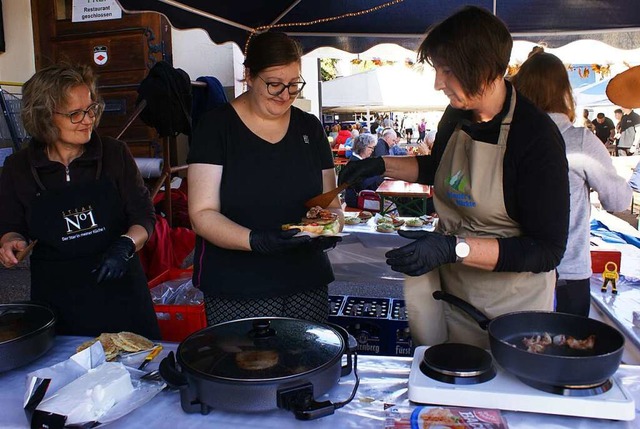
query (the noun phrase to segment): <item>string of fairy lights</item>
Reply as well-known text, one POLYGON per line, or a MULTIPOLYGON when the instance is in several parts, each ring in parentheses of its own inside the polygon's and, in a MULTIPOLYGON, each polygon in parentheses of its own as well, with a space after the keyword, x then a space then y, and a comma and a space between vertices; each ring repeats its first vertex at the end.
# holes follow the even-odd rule
POLYGON ((405 0, 391 0, 391 1, 366 9, 358 11, 345 13, 340 15, 329 17, 321 18, 309 21, 302 22, 280 23, 272 24, 256 27, 250 34, 244 46, 244 51, 245 57, 248 46, 253 36, 260 33, 274 29, 282 29, 287 27, 310 26, 329 22, 341 19, 348 18, 359 17, 403 2, 405 0))

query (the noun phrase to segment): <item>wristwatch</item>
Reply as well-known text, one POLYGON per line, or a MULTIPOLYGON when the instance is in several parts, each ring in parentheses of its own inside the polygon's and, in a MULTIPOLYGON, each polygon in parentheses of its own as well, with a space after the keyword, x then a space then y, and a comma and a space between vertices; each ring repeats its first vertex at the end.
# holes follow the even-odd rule
POLYGON ((455 255, 456 253, 456 262, 461 262, 469 255, 470 251, 470 246, 463 237, 456 236, 455 255))

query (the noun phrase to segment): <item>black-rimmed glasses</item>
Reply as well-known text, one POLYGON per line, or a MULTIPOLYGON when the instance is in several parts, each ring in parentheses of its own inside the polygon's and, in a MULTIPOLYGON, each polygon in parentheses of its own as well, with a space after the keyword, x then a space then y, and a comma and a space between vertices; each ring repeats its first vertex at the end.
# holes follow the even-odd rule
POLYGON ((81 123, 84 119, 87 114, 92 120, 101 112, 102 108, 102 103, 93 103, 85 110, 76 110, 66 113, 54 111, 54 113, 65 116, 69 118, 72 124, 81 123))
POLYGON ((263 79, 260 75, 257 75, 266 85, 268 93, 273 96, 277 96, 283 93, 286 89, 291 96, 297 95, 301 93, 306 83, 302 77, 301 81, 293 82, 286 84, 279 82, 268 82, 263 79))

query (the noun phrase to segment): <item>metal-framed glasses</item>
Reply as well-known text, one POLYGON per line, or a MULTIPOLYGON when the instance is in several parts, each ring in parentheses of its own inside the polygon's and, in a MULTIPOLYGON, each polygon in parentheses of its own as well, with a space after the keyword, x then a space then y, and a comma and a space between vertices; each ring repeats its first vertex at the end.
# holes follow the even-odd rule
POLYGON ((263 79, 260 75, 257 76, 266 84, 267 92, 273 96, 277 96, 281 94, 286 90, 288 90, 288 94, 292 96, 297 95, 301 93, 306 83, 302 77, 300 77, 300 81, 293 82, 286 84, 279 82, 268 82, 263 79))
POLYGON ((84 119, 87 114, 92 120, 101 112, 102 108, 102 103, 93 103, 85 110, 76 110, 66 113, 54 111, 54 113, 65 116, 69 118, 72 124, 81 123, 84 119))

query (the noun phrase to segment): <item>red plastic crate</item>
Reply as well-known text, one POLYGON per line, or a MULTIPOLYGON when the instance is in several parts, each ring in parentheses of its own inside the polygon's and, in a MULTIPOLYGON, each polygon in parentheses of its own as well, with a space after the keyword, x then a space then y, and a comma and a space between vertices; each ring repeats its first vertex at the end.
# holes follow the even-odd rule
MULTIPOLYGON (((163 341, 171 341, 180 342, 192 333, 206 327, 207 324, 204 304, 196 305, 168 305, 160 304, 154 306, 163 341)), ((166 281, 175 279, 187 274, 193 273, 191 269, 185 270, 171 269, 152 279, 148 284, 150 289, 166 281)))
POLYGON ((617 250, 609 249, 604 249, 594 250, 592 247, 591 252, 591 265, 593 273, 603 273, 605 266, 608 262, 614 262, 617 267, 617 271, 620 272, 621 266, 621 252, 617 250))

